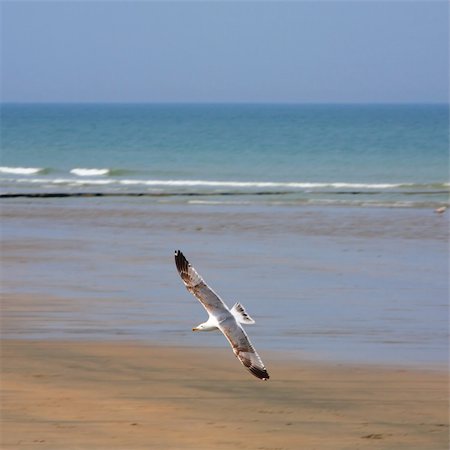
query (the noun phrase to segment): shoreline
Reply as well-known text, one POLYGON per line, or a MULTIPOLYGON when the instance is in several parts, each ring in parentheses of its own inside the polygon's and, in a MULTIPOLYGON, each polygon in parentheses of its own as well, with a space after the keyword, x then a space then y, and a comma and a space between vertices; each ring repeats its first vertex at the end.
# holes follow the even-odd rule
MULTIPOLYGON (((177 289, 173 287, 181 299, 174 304, 158 304, 150 301, 142 303, 142 299, 109 298, 101 296, 86 295, 83 291, 68 297, 37 294, 4 293, 0 319, 1 337, 5 341, 58 343, 63 342, 81 344, 91 342, 100 342, 113 345, 122 343, 131 345, 170 348, 200 348, 206 351, 220 351, 229 347, 221 333, 192 333, 191 327, 203 319, 203 313, 195 299, 177 289)), ((282 362, 309 362, 313 364, 343 364, 347 366, 381 367, 414 370, 443 371, 448 367, 447 347, 444 335, 438 339, 425 351, 419 344, 420 335, 410 337, 408 341, 395 341, 394 336, 389 340, 381 335, 372 345, 364 340, 377 330, 361 332, 332 328, 318 322, 314 328, 301 329, 308 324, 308 320, 301 326, 297 324, 295 332, 283 331, 283 326, 289 329, 301 318, 293 320, 292 324, 278 320, 270 309, 254 326, 247 328, 250 338, 262 357, 267 354, 282 362)), ((300 308, 308 309, 308 304, 303 304, 300 308)))
MULTIPOLYGON (((435 191, 433 195, 448 195, 445 200, 426 201, 425 199, 411 201, 408 194, 404 199, 395 198, 395 200, 383 198, 383 192, 355 191, 334 191, 328 199, 325 192, 317 192, 306 197, 302 197, 292 191, 255 191, 251 192, 229 191, 203 192, 198 191, 176 192, 139 192, 129 191, 119 192, 97 191, 53 192, 0 192, 0 200, 6 201, 21 200, 84 199, 104 198, 113 200, 139 198, 163 204, 167 202, 183 202, 187 205, 204 205, 209 206, 220 205, 224 206, 241 205, 260 207, 262 205, 269 207, 280 206, 302 208, 331 208, 405 210, 428 210, 436 212, 438 208, 445 208, 442 212, 450 206, 448 199, 449 190, 435 191), (378 199, 373 199, 378 195, 382 196, 378 199)), ((431 193, 425 192, 414 193, 428 197, 431 193)))
MULTIPOLYGON (((283 350, 271 348, 263 348, 252 341, 262 359, 273 361, 282 366, 288 364, 314 366, 326 368, 333 366, 339 367, 373 369, 385 371, 408 371, 423 373, 447 374, 450 368, 449 363, 432 361, 428 362, 401 362, 382 359, 372 361, 357 359, 334 358, 310 351, 296 351, 291 349, 283 350)), ((188 344, 177 343, 173 340, 164 343, 150 338, 120 335, 112 336, 103 336, 97 339, 91 336, 83 338, 79 336, 75 337, 47 336, 43 337, 37 336, 9 336, 0 338, 1 342, 13 342, 22 344, 29 343, 47 343, 51 345, 58 345, 63 344, 81 346, 90 344, 127 346, 141 348, 152 348, 170 351, 174 350, 187 352, 200 351, 212 354, 219 351, 226 354, 227 350, 232 354, 231 348, 221 333, 217 332, 218 340, 223 344, 213 345, 202 341, 188 344)), ((239 368, 239 361, 235 362, 239 368)))
POLYGON ((226 449, 235 448, 258 449, 334 448, 440 449, 448 447, 447 373, 416 369, 325 363, 283 361, 264 355, 271 379, 264 383, 251 376, 234 357, 229 349, 192 348, 169 346, 165 347, 123 342, 24 341, 2 340, 2 441, 4 450, 40 447, 48 449, 80 448, 99 449, 111 448, 156 449, 226 449))

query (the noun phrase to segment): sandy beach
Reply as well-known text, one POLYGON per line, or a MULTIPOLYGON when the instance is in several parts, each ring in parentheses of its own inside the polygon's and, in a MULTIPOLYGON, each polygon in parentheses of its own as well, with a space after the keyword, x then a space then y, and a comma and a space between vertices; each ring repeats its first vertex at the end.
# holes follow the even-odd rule
POLYGON ((447 378, 444 372, 372 366, 287 362, 272 354, 265 355, 272 378, 267 382, 259 382, 244 371, 228 349, 195 349, 122 343, 5 340, 2 345, 2 449, 9 449, 221 449, 431 449, 448 449, 447 378))
POLYGON ((103 450, 112 449, 244 449, 273 450, 300 449, 448 449, 447 331, 448 291, 446 242, 446 218, 425 210, 341 209, 180 205, 83 199, 79 201, 5 202, 3 218, 2 278, 1 449, 103 450), (173 261, 173 248, 184 248, 201 274, 229 303, 240 300, 257 323, 247 331, 270 372, 271 380, 262 383, 247 372, 235 358, 221 334, 191 333, 191 328, 205 319, 203 310, 183 287, 173 261))

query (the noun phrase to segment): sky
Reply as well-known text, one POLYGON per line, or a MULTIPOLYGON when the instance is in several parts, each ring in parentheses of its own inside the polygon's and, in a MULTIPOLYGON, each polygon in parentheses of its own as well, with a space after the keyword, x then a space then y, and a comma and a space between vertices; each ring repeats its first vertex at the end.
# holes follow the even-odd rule
POLYGON ((448 1, 295 1, 283 2, 205 1, 201 2, 113 1, 86 2, 76 1, 3 1, 1 5, 2 36, 1 81, 1 101, 8 102, 284 102, 295 103, 448 102, 449 82, 448 1))

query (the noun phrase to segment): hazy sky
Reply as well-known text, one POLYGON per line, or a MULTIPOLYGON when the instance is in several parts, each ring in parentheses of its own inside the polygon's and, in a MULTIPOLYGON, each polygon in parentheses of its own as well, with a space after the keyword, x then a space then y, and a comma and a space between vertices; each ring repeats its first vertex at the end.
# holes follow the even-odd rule
POLYGON ((334 0, 330 2, 218 2, 145 2, 80 2, 2 1, 2 101, 194 102, 448 102, 448 1, 381 1, 351 2, 334 0))

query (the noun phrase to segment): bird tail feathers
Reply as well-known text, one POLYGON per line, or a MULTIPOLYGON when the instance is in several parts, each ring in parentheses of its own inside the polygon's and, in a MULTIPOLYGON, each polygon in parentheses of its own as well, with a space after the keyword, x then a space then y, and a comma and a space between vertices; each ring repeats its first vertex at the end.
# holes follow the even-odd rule
POLYGON ((231 309, 230 311, 238 322, 244 324, 254 324, 255 322, 247 313, 243 306, 239 303, 235 303, 235 304, 231 309))

